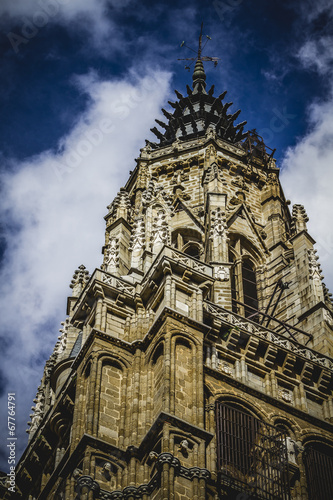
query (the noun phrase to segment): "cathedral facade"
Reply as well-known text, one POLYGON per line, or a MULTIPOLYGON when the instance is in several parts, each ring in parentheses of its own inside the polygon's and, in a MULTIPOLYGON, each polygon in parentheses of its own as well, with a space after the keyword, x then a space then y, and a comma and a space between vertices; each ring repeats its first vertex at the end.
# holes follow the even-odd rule
POLYGON ((17 493, 13 496, 2 487, 2 497, 35 500, 49 499, 208 500, 218 499, 333 500, 333 418, 332 379, 333 367, 332 304, 307 227, 307 216, 303 205, 289 206, 279 181, 279 171, 271 151, 255 131, 245 132, 246 122, 235 124, 240 112, 230 113, 225 93, 215 97, 214 86, 208 89, 200 53, 186 97, 176 91, 176 102, 169 102, 170 111, 163 110, 166 119, 153 129, 158 142, 147 142, 128 181, 108 207, 102 265, 91 274, 81 265, 73 276, 65 321, 51 358, 47 361, 29 427, 29 443, 16 470, 17 493))

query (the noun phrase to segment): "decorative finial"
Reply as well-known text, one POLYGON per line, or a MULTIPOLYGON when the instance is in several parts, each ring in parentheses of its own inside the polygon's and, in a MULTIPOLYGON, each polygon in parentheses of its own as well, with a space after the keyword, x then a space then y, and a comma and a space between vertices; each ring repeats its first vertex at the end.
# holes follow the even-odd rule
POLYGON ((75 272, 71 281, 70 288, 74 289, 73 290, 72 295, 74 297, 78 297, 90 278, 89 272, 85 267, 84 265, 80 265, 78 269, 75 272))
MULTIPOLYGON (((212 38, 206 35, 206 42, 202 46, 202 40, 203 24, 202 22, 199 38, 199 42, 198 47, 197 56, 192 58, 179 59, 177 60, 182 60, 195 62, 194 72, 192 77, 193 81, 193 93, 201 92, 206 93, 205 89, 206 85, 206 75, 204 70, 203 61, 207 61, 214 62, 214 67, 218 65, 219 58, 215 57, 205 56, 202 55, 202 52, 205 47, 207 43, 212 38)), ((191 51, 196 53, 196 51, 190 47, 189 48, 186 44, 184 40, 181 44, 181 47, 185 46, 191 51)), ((190 70, 190 66, 185 66, 185 70, 186 69, 190 70)))
POLYGON ((307 231, 307 224, 306 224, 309 220, 305 209, 303 205, 299 204, 295 204, 292 208, 292 229, 295 234, 297 234, 304 230, 307 231))

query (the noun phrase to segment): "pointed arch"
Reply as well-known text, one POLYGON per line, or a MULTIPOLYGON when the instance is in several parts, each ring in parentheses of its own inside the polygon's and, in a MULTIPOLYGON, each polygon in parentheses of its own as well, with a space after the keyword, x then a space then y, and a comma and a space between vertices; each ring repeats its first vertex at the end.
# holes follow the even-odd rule
POLYGON ((178 228, 173 231, 171 237, 172 245, 176 248, 188 255, 197 259, 201 258, 203 251, 202 238, 202 234, 198 230, 191 228, 182 226, 178 228))
POLYGON ((255 488, 259 498, 269 498, 272 490, 272 477, 274 477, 274 498, 288 498, 289 482, 284 471, 284 467, 287 460, 287 451, 284 431, 280 430, 254 415, 252 408, 240 399, 231 399, 223 402, 216 401, 216 425, 217 459, 218 472, 221 478, 226 477, 239 484, 245 492, 248 487, 255 488))
POLYGON ((255 321, 259 319, 255 312, 259 310, 259 298, 257 278, 258 267, 262 264, 262 257, 260 252, 253 243, 242 235, 237 233, 230 234, 229 256, 229 260, 232 264, 231 269, 231 277, 230 282, 231 286, 232 306, 233 312, 241 314, 246 317, 250 317, 255 321))
POLYGON ((333 498, 333 483, 332 479, 333 469, 333 443, 318 436, 310 436, 304 444, 303 461, 305 469, 307 482, 309 500, 329 500, 333 498))

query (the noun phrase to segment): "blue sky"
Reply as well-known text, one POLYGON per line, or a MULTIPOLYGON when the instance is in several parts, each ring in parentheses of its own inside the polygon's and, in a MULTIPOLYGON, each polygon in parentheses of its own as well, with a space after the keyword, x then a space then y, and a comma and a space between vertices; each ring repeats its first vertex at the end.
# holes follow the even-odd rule
MULTIPOLYGON (((100 266, 106 208, 126 180, 145 138, 155 139, 150 130, 156 118, 161 118, 160 107, 168 108, 167 100, 175 100, 174 88, 183 93, 192 76, 179 58, 192 56, 191 51, 179 45, 184 39, 190 47, 196 48, 200 24, 204 21, 204 34, 212 37, 204 52, 220 58, 219 66, 206 65, 208 85, 215 84, 216 95, 227 89, 234 110, 241 109, 240 121, 247 120, 249 129, 256 128, 271 148, 275 148, 284 190, 291 202, 304 204, 310 218, 309 229, 316 242, 326 284, 333 290, 332 252, 333 238, 331 219, 333 174, 333 3, 329 0, 268 2, 264 0, 168 1, 96 0, 2 0, 0 5, 1 53, 0 106, 3 118, 0 122, 1 230, 1 266, 0 299, 2 311, 0 364, 1 408, 5 408, 7 392, 17 392, 19 451, 26 446, 26 424, 45 362, 57 339, 60 322, 64 320, 68 286, 75 270, 82 262, 91 271, 100 266)), ((0 468, 7 469, 4 439, 0 451, 0 468)), ((2 409, 0 425, 2 439, 6 437, 6 416, 2 409)))

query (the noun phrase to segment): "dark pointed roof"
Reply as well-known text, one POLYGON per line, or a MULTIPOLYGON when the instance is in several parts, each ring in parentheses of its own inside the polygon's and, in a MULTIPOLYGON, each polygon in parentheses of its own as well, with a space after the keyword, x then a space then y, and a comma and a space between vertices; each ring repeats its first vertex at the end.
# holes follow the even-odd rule
POLYGON ((82 339, 83 333, 84 332, 80 331, 77 337, 73 347, 69 356, 70 358, 75 357, 77 357, 82 345, 82 339))
POLYGON ((214 98, 214 84, 207 93, 206 88, 206 75, 201 57, 199 56, 196 61, 193 74, 193 85, 192 89, 187 85, 187 96, 184 97, 181 93, 176 90, 175 92, 178 99, 174 102, 168 101, 174 112, 169 112, 162 108, 162 111, 167 120, 164 122, 156 120, 161 129, 155 127, 150 130, 159 138, 159 143, 154 143, 146 141, 154 149, 170 144, 177 139, 182 140, 186 140, 204 135, 209 127, 214 127, 217 136, 232 143, 237 143, 243 140, 246 134, 243 131, 246 121, 236 124, 234 123, 241 111, 239 110, 234 113, 229 114, 228 111, 233 102, 223 102, 227 92, 226 91, 214 98))

